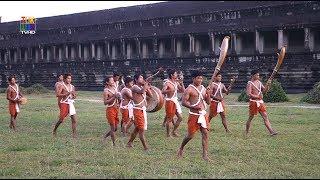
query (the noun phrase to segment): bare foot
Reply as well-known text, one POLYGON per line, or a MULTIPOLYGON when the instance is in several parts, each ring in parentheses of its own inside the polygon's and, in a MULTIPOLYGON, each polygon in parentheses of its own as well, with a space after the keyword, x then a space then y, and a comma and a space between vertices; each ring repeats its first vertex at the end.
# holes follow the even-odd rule
POLYGON ((180 137, 180 135, 175 132, 172 132, 172 136, 175 137, 180 137))
POLYGON ((208 162, 211 162, 212 160, 206 155, 205 155, 201 158, 204 158, 202 159, 208 162))
POLYGON ((178 158, 182 158, 183 152, 182 148, 181 150, 180 148, 177 154, 177 156, 178 158))
POLYGON ((127 146, 126 147, 130 148, 134 148, 133 147, 132 143, 127 143, 127 146))
POLYGON ((228 129, 227 128, 226 133, 230 133, 232 132, 228 129))
POLYGON ((273 132, 269 135, 274 136, 275 136, 279 133, 276 132, 273 132))
POLYGON ((56 131, 53 131, 53 137, 56 138, 56 131))

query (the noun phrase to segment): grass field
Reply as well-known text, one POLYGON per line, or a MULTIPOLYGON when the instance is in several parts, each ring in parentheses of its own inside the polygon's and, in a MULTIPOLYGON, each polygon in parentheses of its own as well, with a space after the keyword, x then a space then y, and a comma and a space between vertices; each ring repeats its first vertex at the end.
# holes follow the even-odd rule
MULTIPOLYGON (((249 137, 245 138, 243 134, 248 112, 247 107, 237 106, 231 106, 227 107, 229 126, 232 134, 226 134, 221 123, 220 117, 216 117, 211 124, 213 129, 210 133, 209 140, 209 155, 213 162, 204 162, 201 157, 202 150, 200 132, 186 145, 184 157, 180 159, 176 159, 176 153, 186 132, 187 109, 183 109, 184 120, 179 129, 180 137, 171 139, 165 138, 165 129, 161 126, 164 114, 163 109, 157 113, 148 113, 148 129, 146 133, 147 142, 150 148, 149 152, 144 152, 140 141, 136 137, 133 150, 125 147, 129 137, 123 137, 117 132, 116 146, 114 148, 109 137, 106 144, 102 144, 102 136, 109 127, 105 117, 105 108, 102 103, 86 101, 84 99, 101 99, 101 92, 79 92, 78 96, 79 100, 75 104, 78 117, 78 140, 73 140, 71 134, 71 122, 69 117, 59 128, 56 140, 52 138, 52 127, 58 116, 57 102, 52 93, 38 96, 28 95, 28 104, 22 107, 17 123, 18 133, 9 130, 9 118, 5 94, 0 94, 0 178, 121 178, 270 178, 320 178, 320 109, 291 108, 280 106, 303 105, 298 102, 302 95, 289 95, 291 101, 287 103, 267 104, 267 108, 272 126, 280 134, 275 137, 270 137, 264 125, 261 117, 255 117, 249 137)), ((247 105, 235 101, 238 94, 227 96, 226 105, 247 105)))

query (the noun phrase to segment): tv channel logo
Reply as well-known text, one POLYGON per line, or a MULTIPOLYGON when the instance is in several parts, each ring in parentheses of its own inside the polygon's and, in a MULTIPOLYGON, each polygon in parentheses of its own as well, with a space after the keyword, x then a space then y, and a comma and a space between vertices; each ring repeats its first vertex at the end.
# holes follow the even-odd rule
POLYGON ((23 34, 35 34, 36 32, 36 18, 32 17, 30 17, 22 16, 20 22, 20 32, 23 34))

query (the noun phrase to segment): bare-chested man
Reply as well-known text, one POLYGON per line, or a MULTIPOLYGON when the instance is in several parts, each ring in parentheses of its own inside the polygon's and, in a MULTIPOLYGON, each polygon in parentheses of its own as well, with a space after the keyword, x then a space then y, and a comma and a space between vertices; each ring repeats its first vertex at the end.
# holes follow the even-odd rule
POLYGON ((76 128, 77 124, 76 110, 73 104, 76 97, 76 93, 75 88, 71 83, 72 79, 72 74, 68 73, 64 75, 64 81, 60 87, 58 88, 56 96, 59 98, 61 98, 60 103, 60 114, 59 119, 56 124, 53 131, 53 135, 56 136, 56 133, 57 129, 67 116, 70 115, 72 124, 72 134, 73 138, 76 138, 77 136, 76 128))
POLYGON ((209 89, 207 89, 202 85, 203 77, 201 71, 195 71, 191 74, 193 83, 188 86, 185 91, 182 98, 182 105, 189 108, 188 129, 188 135, 184 138, 182 143, 178 152, 178 157, 182 157, 183 153, 184 146, 193 138, 196 132, 200 129, 202 136, 202 144, 203 152, 202 156, 204 160, 210 160, 208 156, 208 131, 210 128, 210 123, 206 111, 206 103, 209 104, 210 102, 210 94, 213 92, 209 89))
POLYGON ((115 83, 113 77, 109 76, 106 79, 106 84, 105 86, 103 95, 104 99, 104 103, 106 106, 106 115, 108 122, 110 126, 110 131, 107 132, 104 137, 104 140, 110 135, 114 146, 115 144, 115 132, 117 131, 117 127, 119 122, 118 114, 119 104, 118 100, 120 96, 120 94, 117 90, 116 84, 115 83))
POLYGON ((228 95, 231 89, 231 87, 230 85, 227 89, 223 83, 221 83, 222 77, 221 73, 219 71, 214 78, 214 80, 211 85, 210 88, 212 90, 211 99, 210 107, 209 120, 211 123, 211 119, 217 115, 219 113, 222 120, 222 123, 224 127, 226 132, 230 132, 229 128, 228 130, 226 115, 225 104, 223 94, 224 92, 227 96, 228 95))
POLYGON ((133 79, 129 76, 127 76, 124 81, 125 86, 121 91, 121 97, 122 99, 120 104, 120 108, 122 115, 121 126, 122 132, 125 137, 126 134, 128 129, 130 128, 133 123, 133 110, 132 97, 132 93, 131 89, 133 85, 133 79))
POLYGON ((144 133, 147 128, 147 122, 146 101, 146 95, 147 95, 152 98, 152 94, 150 88, 149 83, 145 81, 142 74, 141 73, 137 73, 134 77, 135 85, 131 88, 132 92, 133 108, 134 120, 135 128, 133 132, 132 131, 131 136, 128 143, 127 142, 127 147, 132 147, 132 143, 136 136, 138 134, 144 148, 144 150, 148 150, 148 146, 147 146, 144 133))
POLYGON ((277 131, 276 133, 271 127, 271 124, 268 118, 267 114, 266 107, 262 99, 263 99, 263 93, 267 92, 270 88, 271 82, 269 79, 264 87, 262 83, 261 83, 259 74, 258 70, 253 70, 251 73, 252 79, 251 77, 251 81, 248 81, 246 90, 247 94, 248 95, 250 100, 249 103, 249 118, 247 122, 246 123, 246 136, 249 132, 251 122, 255 115, 259 112, 262 117, 264 121, 264 123, 269 132, 271 136, 277 135, 277 131))
POLYGON ((17 116, 20 111, 20 106, 21 98, 23 97, 20 91, 19 90, 19 86, 20 85, 16 84, 16 79, 14 75, 12 75, 8 77, 8 83, 9 85, 6 91, 7 95, 7 99, 9 102, 9 103, 10 123, 9 128, 14 130, 15 132, 16 130, 16 120, 17 116))
MULTIPOLYGON (((63 85, 63 81, 64 83, 63 79, 64 81, 63 74, 62 73, 58 75, 58 80, 55 84, 55 92, 57 95, 57 92, 61 85, 62 87, 63 85)), ((62 97, 57 97, 58 105, 60 109, 60 102, 62 97)))
POLYGON ((169 78, 164 82, 164 86, 162 90, 162 93, 166 95, 165 101, 166 119, 166 123, 167 137, 171 137, 170 130, 170 124, 173 123, 173 119, 175 115, 176 115, 178 119, 177 120, 174 124, 174 127, 172 133, 173 136, 177 137, 178 135, 176 131, 179 126, 181 121, 182 121, 182 112, 181 107, 178 101, 178 95, 177 97, 178 92, 182 93, 186 90, 183 83, 183 79, 178 81, 178 75, 176 71, 172 69, 167 70, 169 78))

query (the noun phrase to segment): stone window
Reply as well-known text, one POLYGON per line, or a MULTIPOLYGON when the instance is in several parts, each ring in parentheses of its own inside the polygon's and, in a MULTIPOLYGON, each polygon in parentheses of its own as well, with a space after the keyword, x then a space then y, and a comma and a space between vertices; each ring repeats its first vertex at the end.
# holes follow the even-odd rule
POLYGON ((193 24, 194 23, 196 22, 196 16, 191 16, 191 20, 193 24))
POLYGON ((157 18, 156 20, 152 20, 151 22, 153 27, 159 27, 159 20, 157 18))
POLYGON ((0 40, 4 40, 4 35, 0 35, 0 40))
POLYGON ((203 14, 205 15, 201 15, 200 17, 203 22, 208 22, 212 21, 213 17, 212 19, 212 14, 203 14))
POLYGON ((123 24, 122 23, 119 23, 115 24, 115 29, 118 30, 119 30, 123 29, 123 24))
POLYGON ((71 34, 72 32, 70 28, 68 30, 68 34, 71 34))

